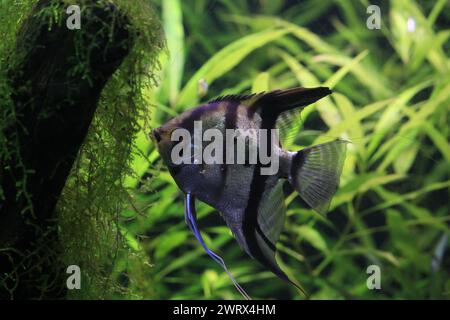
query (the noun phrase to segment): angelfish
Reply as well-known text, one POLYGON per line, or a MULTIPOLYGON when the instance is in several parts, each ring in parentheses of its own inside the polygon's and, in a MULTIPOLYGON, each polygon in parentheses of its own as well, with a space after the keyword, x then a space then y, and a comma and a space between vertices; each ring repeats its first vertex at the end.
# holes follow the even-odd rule
MULTIPOLYGON (((225 162, 209 164, 196 162, 176 164, 172 160, 172 150, 179 141, 173 141, 172 134, 177 129, 184 129, 194 135, 194 122, 201 121, 203 130, 217 129, 226 136, 225 129, 274 129, 282 120, 291 119, 305 107, 330 94, 331 90, 325 87, 307 88, 295 88, 245 95, 230 95, 221 97, 200 106, 188 110, 152 131, 151 137, 156 143, 160 155, 178 186, 185 193, 185 218, 188 225, 207 253, 224 268, 238 290, 246 299, 251 298, 236 281, 227 268, 223 259, 208 248, 201 237, 196 221, 195 200, 199 199, 218 210, 243 250, 280 278, 287 281, 302 290, 300 286, 290 279, 280 268, 275 260, 276 244, 284 225, 286 211, 282 183, 287 180, 311 208, 322 214, 328 210, 332 198, 337 189, 344 162, 347 141, 337 140, 291 152, 283 149, 279 143, 272 145, 271 152, 275 152, 279 159, 279 170, 271 175, 263 175, 260 170, 264 165, 260 163, 229 164, 225 162)), ((183 143, 193 144, 192 140, 183 143)), ((225 148, 223 158, 227 157, 225 148)), ((258 134, 252 139, 259 139, 258 134)))

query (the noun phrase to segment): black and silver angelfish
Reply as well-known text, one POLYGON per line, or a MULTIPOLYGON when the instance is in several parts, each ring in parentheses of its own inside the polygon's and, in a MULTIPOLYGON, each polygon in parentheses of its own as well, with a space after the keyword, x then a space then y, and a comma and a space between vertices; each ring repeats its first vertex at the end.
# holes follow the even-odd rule
MULTIPOLYGON (((338 140, 306 148, 296 152, 289 152, 269 139, 272 154, 279 156, 279 169, 272 175, 262 174, 261 168, 268 166, 259 162, 251 163, 247 159, 245 163, 230 163, 226 161, 228 148, 224 148, 222 155, 224 162, 210 164, 198 162, 176 164, 173 160, 173 148, 180 142, 172 136, 176 129, 182 129, 194 136, 195 122, 200 120, 202 133, 209 129, 214 129, 226 137, 226 129, 257 129, 274 129, 280 120, 290 118, 289 114, 299 114, 302 108, 330 94, 330 89, 323 87, 315 88, 295 88, 248 95, 233 95, 221 97, 203 105, 190 109, 153 131, 152 136, 164 161, 178 186, 185 193, 185 214, 186 222, 208 254, 225 269, 238 290, 249 299, 247 294, 231 275, 222 259, 206 246, 197 227, 195 208, 195 198, 212 206, 220 212, 242 249, 279 277, 293 284, 301 290, 279 267, 275 259, 276 245, 284 225, 286 211, 282 186, 283 181, 287 180, 311 208, 320 213, 325 213, 328 209, 332 198, 337 189, 345 157, 346 141, 338 140)), ((183 142, 194 149, 194 139, 183 142)), ((261 148, 257 141, 247 141, 247 144, 255 145, 261 148)), ((261 135, 252 135, 249 139, 258 140, 261 135)), ((237 158, 233 153, 231 159, 237 158)), ((236 148, 231 152, 238 152, 236 148)))

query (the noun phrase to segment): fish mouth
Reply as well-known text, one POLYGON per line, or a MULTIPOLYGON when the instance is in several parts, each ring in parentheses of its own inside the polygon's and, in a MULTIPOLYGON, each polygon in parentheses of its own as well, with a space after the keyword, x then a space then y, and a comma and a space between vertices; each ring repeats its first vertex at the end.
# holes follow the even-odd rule
POLYGON ((160 128, 157 128, 152 130, 149 136, 150 136, 151 140, 155 142, 157 145, 161 140, 161 132, 160 128))

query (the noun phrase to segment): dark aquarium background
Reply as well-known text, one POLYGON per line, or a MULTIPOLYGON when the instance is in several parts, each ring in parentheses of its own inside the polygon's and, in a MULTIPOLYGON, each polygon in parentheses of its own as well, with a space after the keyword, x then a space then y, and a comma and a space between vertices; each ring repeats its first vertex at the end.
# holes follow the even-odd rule
MULTIPOLYGON (((279 0, 113 0, 109 1, 4 0, 0 1, 0 299, 242 299, 225 272, 203 250, 184 222, 183 198, 148 135, 150 131, 185 110, 222 95, 257 92, 300 86, 328 86, 335 93, 304 109, 285 147, 291 151, 340 138, 350 140, 340 185, 326 216, 313 212, 287 184, 285 189, 287 212, 285 227, 277 247, 279 264, 288 275, 299 282, 312 299, 448 299, 450 295, 449 201, 450 177, 450 3, 446 0, 351 1, 279 0), (71 4, 80 6, 80 28, 69 28, 67 19, 74 13, 65 11, 71 4), (79 281, 72 277, 79 271, 79 281)), ((259 265, 241 250, 217 211, 203 203, 197 203, 199 224, 207 245, 223 257, 234 276, 254 299, 306 299, 300 292, 259 265)))

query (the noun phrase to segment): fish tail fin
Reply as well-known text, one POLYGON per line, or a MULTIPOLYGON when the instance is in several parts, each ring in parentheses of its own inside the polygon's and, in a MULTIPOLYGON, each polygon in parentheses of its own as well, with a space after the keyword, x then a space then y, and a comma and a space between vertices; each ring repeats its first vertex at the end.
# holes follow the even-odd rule
POLYGON ((293 156, 290 168, 289 181, 305 202, 313 209, 321 214, 325 214, 330 206, 331 200, 337 189, 345 158, 347 141, 340 140, 330 142, 303 149, 299 151, 293 156))

